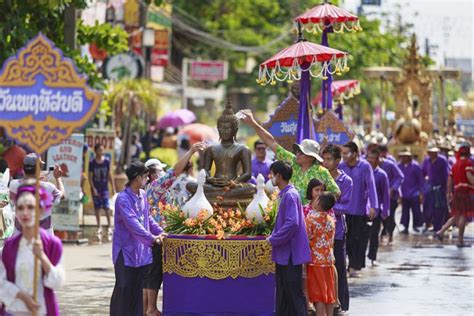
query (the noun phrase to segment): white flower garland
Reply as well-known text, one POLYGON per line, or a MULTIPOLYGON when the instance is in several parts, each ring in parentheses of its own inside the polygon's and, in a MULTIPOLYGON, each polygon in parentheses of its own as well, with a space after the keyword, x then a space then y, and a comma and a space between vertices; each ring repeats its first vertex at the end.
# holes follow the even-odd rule
POLYGON ((347 65, 347 54, 342 57, 338 58, 334 55, 330 61, 322 62, 317 60, 317 56, 313 56, 310 66, 306 69, 302 69, 298 58, 294 58, 293 63, 290 67, 282 67, 278 59, 274 67, 268 67, 268 65, 260 66, 258 79, 255 81, 264 87, 266 84, 275 85, 277 81, 286 81, 290 84, 294 80, 300 80, 302 71, 309 71, 312 77, 320 77, 324 80, 328 80, 327 74, 336 75, 340 76, 343 72, 348 72, 350 68, 347 65))

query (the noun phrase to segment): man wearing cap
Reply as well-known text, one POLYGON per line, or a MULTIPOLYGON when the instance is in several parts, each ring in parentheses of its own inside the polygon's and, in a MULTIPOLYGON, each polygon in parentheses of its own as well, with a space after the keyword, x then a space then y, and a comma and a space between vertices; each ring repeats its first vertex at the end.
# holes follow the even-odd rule
POLYGON ((245 116, 242 120, 253 127, 260 138, 275 154, 275 159, 286 161, 292 166, 293 172, 292 182, 300 194, 303 204, 307 204, 306 193, 307 185, 311 179, 316 178, 325 184, 327 190, 339 196, 340 192, 339 188, 327 169, 320 164, 324 161, 319 154, 320 146, 315 140, 305 139, 299 144, 294 143, 293 147, 294 153, 288 151, 278 144, 273 136, 259 124, 255 120, 250 110, 243 110, 241 111, 245 116))
POLYGON ((142 189, 145 185, 147 180, 147 171, 145 165, 140 162, 133 162, 126 170, 128 182, 124 191, 120 192, 116 200, 115 207, 114 225, 115 229, 113 235, 112 254, 116 280, 110 304, 110 315, 143 315, 143 283, 145 274, 148 267, 152 262, 152 245, 161 244, 165 235, 162 228, 156 223, 150 215, 150 210, 146 194, 142 189))
POLYGON ((425 196, 423 206, 423 218, 427 228, 432 225, 434 232, 439 231, 447 219, 448 215, 447 194, 447 185, 449 173, 449 166, 446 158, 439 154, 440 149, 433 144, 428 147, 428 155, 423 162, 422 167, 423 175, 426 179, 425 196))
POLYGON ((405 179, 401 186, 402 213, 401 222, 400 222, 404 227, 403 234, 408 234, 408 231, 410 219, 410 210, 412 211, 413 217, 413 229, 418 232, 423 222, 420 207, 421 202, 424 182, 421 168, 417 162, 413 160, 410 148, 407 148, 399 152, 400 162, 398 166, 404 175, 405 179))
MULTIPOLYGON (((23 170, 25 175, 23 179, 12 180, 9 185, 10 195, 10 201, 15 201, 18 188, 28 179, 36 179, 36 168, 37 160, 40 159, 40 164, 44 166, 44 162, 34 152, 26 155, 23 161, 23 170)), ((53 196, 53 205, 58 205, 65 192, 64 186, 61 178, 62 172, 58 164, 54 168, 53 175, 56 182, 56 186, 48 181, 40 181, 40 185, 53 196)), ((46 212, 40 219, 40 227, 53 234, 53 228, 51 214, 46 212)), ((17 230, 21 229, 17 220, 15 224, 17 230)), ((15 206, 11 203, 12 211, 15 206)))
POLYGON ((352 277, 361 277, 361 269, 365 267, 365 257, 371 229, 371 222, 375 217, 378 206, 378 202, 373 171, 369 163, 365 160, 359 157, 359 147, 352 141, 343 145, 342 150, 342 154, 343 162, 338 167, 343 171, 353 180, 353 187, 352 198, 348 208, 348 212, 346 216, 347 226, 347 246, 349 261, 349 275, 352 277))

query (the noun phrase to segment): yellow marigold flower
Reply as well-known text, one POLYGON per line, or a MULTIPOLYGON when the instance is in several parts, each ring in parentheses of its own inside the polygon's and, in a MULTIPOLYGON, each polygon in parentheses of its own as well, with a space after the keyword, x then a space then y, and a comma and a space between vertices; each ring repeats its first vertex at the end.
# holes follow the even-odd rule
POLYGON ((264 217, 265 222, 266 221, 270 221, 270 217, 268 215, 264 217))
POLYGON ((242 215, 240 211, 241 210, 237 210, 235 214, 237 216, 235 217, 240 217, 242 215))
POLYGON ((183 218, 185 217, 185 214, 182 210, 179 215, 182 219, 183 218))

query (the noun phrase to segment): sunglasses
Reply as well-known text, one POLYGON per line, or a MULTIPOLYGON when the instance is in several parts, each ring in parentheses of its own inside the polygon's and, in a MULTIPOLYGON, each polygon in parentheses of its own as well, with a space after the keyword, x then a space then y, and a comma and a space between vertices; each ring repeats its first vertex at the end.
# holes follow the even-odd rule
POLYGON ((259 151, 263 151, 267 149, 264 147, 257 147, 256 150, 259 151))
POLYGON ((15 208, 20 211, 27 209, 29 210, 33 210, 35 209, 35 205, 31 204, 27 204, 29 205, 20 205, 15 208))

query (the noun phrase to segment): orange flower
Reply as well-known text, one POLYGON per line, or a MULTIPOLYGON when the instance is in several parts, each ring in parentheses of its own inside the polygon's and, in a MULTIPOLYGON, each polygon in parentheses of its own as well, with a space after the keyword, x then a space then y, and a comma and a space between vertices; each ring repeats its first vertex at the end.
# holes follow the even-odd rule
POLYGON ((226 212, 225 211, 222 215, 223 218, 226 219, 228 218, 228 213, 226 212))
POLYGON ((270 218, 268 215, 264 217, 264 221, 268 222, 269 220, 270 222, 270 218))
POLYGON ((197 216, 198 220, 198 221, 202 222, 203 221, 208 217, 208 211, 206 210, 201 210, 200 212, 199 210, 198 217, 197 216))
POLYGON ((185 220, 184 223, 185 226, 192 227, 196 225, 196 220, 192 218, 189 218, 185 220))
POLYGON ((224 238, 224 231, 222 230, 218 230, 216 236, 218 240, 219 238, 219 240, 224 238))
POLYGON ((237 210, 235 213, 236 217, 241 217, 242 213, 241 214, 240 210, 237 210))
POLYGON ((185 216, 185 214, 182 210, 179 215, 180 218, 184 218, 185 216))

